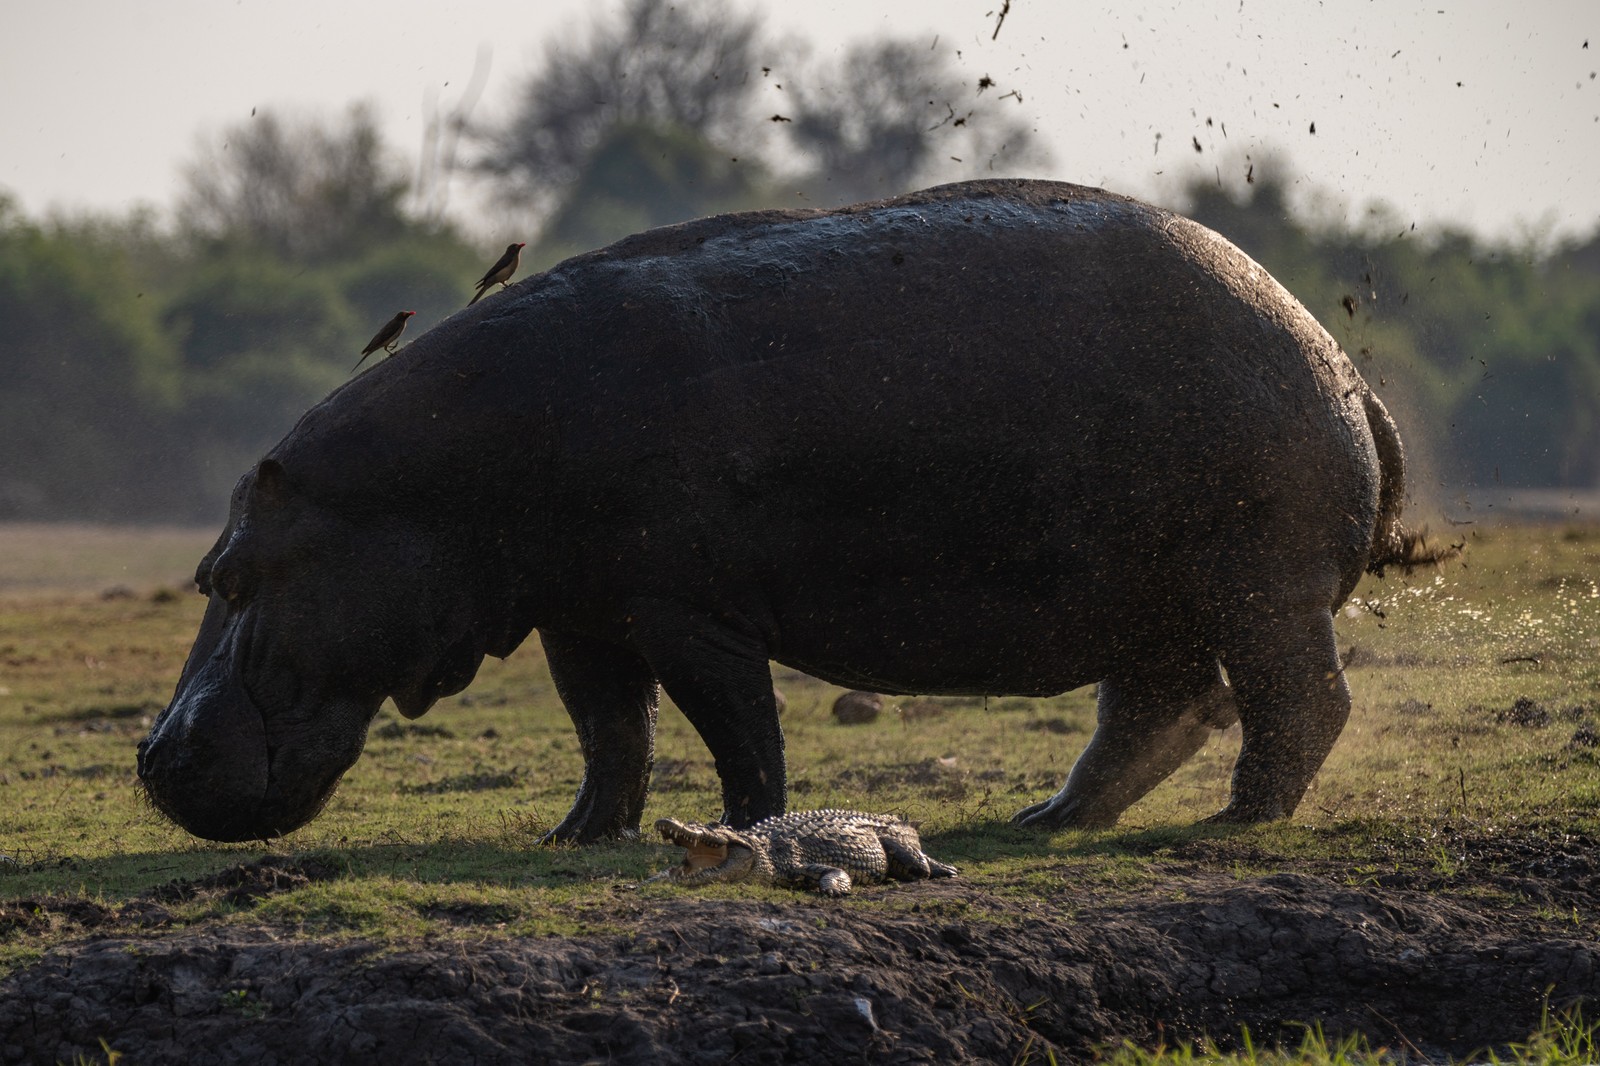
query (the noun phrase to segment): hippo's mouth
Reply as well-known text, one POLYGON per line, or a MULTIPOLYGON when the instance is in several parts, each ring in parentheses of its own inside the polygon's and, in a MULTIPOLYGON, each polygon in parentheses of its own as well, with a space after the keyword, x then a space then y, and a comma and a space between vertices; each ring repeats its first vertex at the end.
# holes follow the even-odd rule
POLYGON ((138 768, 144 794, 151 808, 187 831, 205 839, 228 842, 271 839, 293 831, 316 817, 332 799, 341 776, 358 759, 372 715, 360 701, 344 697, 320 698, 308 693, 302 679, 289 674, 261 676, 263 666, 271 662, 257 627, 248 618, 235 620, 200 667, 180 680, 179 690, 139 749, 138 768))
POLYGON ((358 759, 365 742, 365 724, 373 717, 353 700, 335 699, 319 702, 319 720, 335 723, 347 719, 357 723, 351 736, 344 735, 351 730, 332 729, 316 735, 272 740, 269 728, 265 756, 265 780, 254 818, 255 830, 263 840, 284 835, 315 820, 337 795, 340 779, 358 759))
POLYGON ((332 800, 343 775, 357 759, 364 745, 365 727, 377 710, 366 711, 355 699, 309 694, 300 676, 291 670, 266 671, 271 683, 263 684, 259 664, 272 662, 266 643, 272 633, 247 613, 235 641, 233 668, 244 704, 261 720, 265 769, 264 779, 253 815, 254 832, 261 840, 282 836, 314 820, 332 800))

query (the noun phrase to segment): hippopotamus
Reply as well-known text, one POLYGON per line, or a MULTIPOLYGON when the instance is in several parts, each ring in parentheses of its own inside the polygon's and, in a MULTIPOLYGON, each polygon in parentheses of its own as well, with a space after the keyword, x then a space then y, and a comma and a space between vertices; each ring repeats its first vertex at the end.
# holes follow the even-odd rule
POLYGON ((1243 739, 1222 821, 1251 823, 1290 816, 1342 730, 1350 700, 1334 641, 1333 615, 1365 572, 1418 562, 1426 551, 1401 522, 1405 460, 1394 422, 1336 342, 1266 271, 1217 234, 1174 213, 1105 191, 1041 180, 960 183, 843 209, 746 212, 656 229, 566 261, 456 314, 318 404, 236 485, 225 528, 195 574, 209 605, 172 699, 139 747, 138 774, 154 807, 197 836, 230 842, 283 835, 315 817, 361 752, 368 727, 387 697, 409 719, 468 685, 486 655, 505 657, 536 630, 586 762, 575 804, 549 838, 581 842, 636 833, 648 790, 659 694, 664 688, 708 745, 721 781, 725 824, 744 827, 786 811, 785 753, 769 668, 773 661, 844 687, 883 693, 1046 696, 1097 683, 1097 729, 1058 793, 1019 812, 1017 821, 1044 828, 1106 826, 1197 751, 1213 729, 1239 721, 1243 739))

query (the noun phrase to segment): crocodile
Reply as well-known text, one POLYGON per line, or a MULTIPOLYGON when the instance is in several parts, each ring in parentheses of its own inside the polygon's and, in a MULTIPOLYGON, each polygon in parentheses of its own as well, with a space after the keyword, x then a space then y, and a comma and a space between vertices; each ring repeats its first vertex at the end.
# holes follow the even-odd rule
POLYGON ((925 855, 916 829, 896 816, 829 809, 772 816, 742 830, 719 824, 684 823, 672 818, 660 818, 655 826, 665 840, 687 848, 683 863, 658 875, 689 886, 734 880, 812 889, 825 896, 846 896, 854 880, 877 883, 891 878, 902 881, 957 876, 956 868, 925 855))

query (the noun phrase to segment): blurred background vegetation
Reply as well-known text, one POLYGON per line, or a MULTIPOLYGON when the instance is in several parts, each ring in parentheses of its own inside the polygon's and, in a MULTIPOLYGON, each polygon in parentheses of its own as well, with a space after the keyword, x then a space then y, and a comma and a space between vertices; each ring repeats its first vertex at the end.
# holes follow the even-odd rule
MULTIPOLYGON (((473 99, 434 121, 414 160, 383 143, 372 115, 358 106, 336 117, 260 113, 198 146, 175 215, 26 217, 0 190, 0 519, 218 523, 234 479, 291 427, 298 415, 344 379, 365 341, 398 309, 416 310, 408 339, 462 308, 478 277, 509 240, 529 241, 519 278, 636 230, 722 211, 775 206, 824 206, 886 196, 940 181, 1045 169, 1050 164, 1005 86, 963 76, 948 51, 888 38, 826 61, 771 44, 758 20, 711 5, 673 7, 665 0, 633 0, 576 46, 552 52, 493 124, 473 120, 473 99), (507 220, 468 235, 446 213, 453 183, 481 189, 507 220), (758 56, 792 55, 788 70, 761 66, 758 56), (772 113, 769 85, 781 85, 787 106, 772 113), (458 165, 462 143, 480 163, 458 165)), ((1485 241, 1465 230, 1418 234, 1379 207, 1356 226, 1291 212, 1289 160, 1241 158, 1170 205, 1229 237, 1266 266, 1332 331, 1401 420, 1422 494, 1517 487, 1600 488, 1600 230, 1579 241, 1485 241)))

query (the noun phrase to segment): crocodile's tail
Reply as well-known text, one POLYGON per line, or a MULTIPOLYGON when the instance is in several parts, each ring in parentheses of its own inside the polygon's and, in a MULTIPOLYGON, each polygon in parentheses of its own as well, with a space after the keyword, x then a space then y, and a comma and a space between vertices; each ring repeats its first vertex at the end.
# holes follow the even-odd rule
POLYGON ((1405 497, 1405 456, 1395 423, 1382 402, 1363 381, 1363 405, 1378 456, 1380 472, 1379 512, 1366 572, 1382 577, 1387 567, 1394 566, 1407 573, 1420 566, 1437 564, 1458 555, 1460 545, 1431 548, 1426 543, 1426 527, 1417 532, 1406 529, 1400 519, 1405 497))

